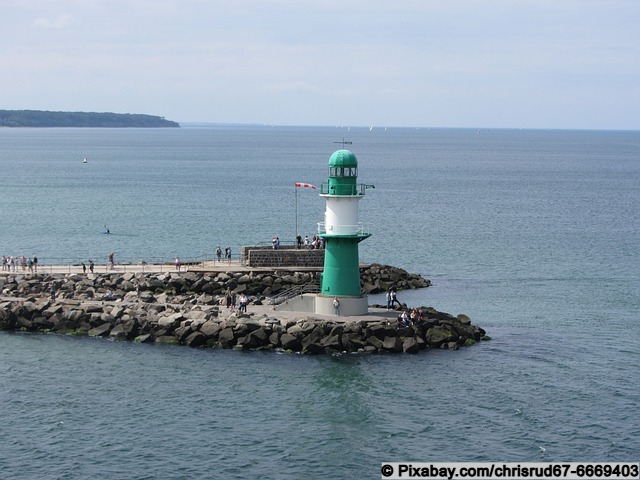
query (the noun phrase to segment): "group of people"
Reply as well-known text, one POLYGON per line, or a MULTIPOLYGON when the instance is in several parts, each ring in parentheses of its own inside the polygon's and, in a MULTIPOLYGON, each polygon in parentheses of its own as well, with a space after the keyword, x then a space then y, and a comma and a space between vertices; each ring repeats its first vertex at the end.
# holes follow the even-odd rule
MULTIPOLYGON (((21 272, 38 273, 38 260, 37 256, 27 258, 24 255, 20 257, 6 256, 2 256, 1 265, 1 270, 4 272, 9 272, 16 273, 21 272)), ((111 252, 108 257, 107 269, 113 269, 115 264, 114 261, 114 252, 111 252)), ((95 264, 90 258, 88 264, 89 272, 94 273, 95 264)), ((87 269, 87 265, 81 261, 80 263, 83 273, 86 273, 87 269)))
POLYGON ((28 258, 23 255, 21 257, 17 257, 9 256, 9 257, 2 255, 2 271, 17 273, 19 269, 23 272, 29 271, 31 273, 37 273, 38 260, 36 256, 30 257, 28 258))
POLYGON ((398 316, 397 323, 398 328, 402 327, 406 327, 412 325, 417 325, 425 321, 424 312, 414 307, 410 312, 406 309, 398 316))
MULTIPOLYGON (((228 245, 224 250, 224 257, 229 263, 230 265, 231 261, 231 249, 228 245)), ((219 245, 216 249, 216 253, 217 261, 220 262, 222 261, 222 255, 223 251, 219 245)))
MULTIPOLYGON (((297 249, 303 248, 318 249, 322 249, 325 245, 325 240, 321 236, 314 235, 310 241, 309 236, 304 236, 304 238, 299 234, 297 234, 295 244, 297 249)), ((272 249, 279 249, 281 245, 281 241, 278 235, 274 235, 271 241, 272 249)), ((217 251, 216 249, 216 253, 220 262, 221 253, 220 246, 217 251)))
POLYGON ((227 287, 227 291, 225 293, 225 302, 226 306, 229 311, 235 311, 237 302, 239 300, 239 304, 238 311, 244 313, 247 311, 248 299, 247 295, 243 291, 240 295, 239 299, 238 298, 236 292, 227 287))
POLYGON ((397 325, 399 328, 418 324, 424 321, 424 311, 414 308, 409 311, 397 298, 397 290, 395 286, 391 286, 386 294, 387 310, 388 311, 395 308, 396 304, 402 310, 397 319, 397 325))
MULTIPOLYGON (((90 258, 88 261, 89 265, 89 269, 92 274, 94 271, 95 264, 94 263, 90 258)), ((84 262, 80 262, 83 272, 84 273, 86 273, 86 270, 87 268, 84 262)))
POLYGON ((391 286, 393 287, 390 287, 386 294, 387 310, 388 311, 395 307, 396 302, 400 308, 402 308, 402 304, 400 302, 397 298, 397 290, 395 286, 391 286))
POLYGON ((324 248, 325 244, 324 238, 314 235, 310 241, 308 236, 305 236, 303 240, 302 236, 299 233, 296 237, 296 245, 298 249, 303 247, 313 249, 320 249, 324 248))

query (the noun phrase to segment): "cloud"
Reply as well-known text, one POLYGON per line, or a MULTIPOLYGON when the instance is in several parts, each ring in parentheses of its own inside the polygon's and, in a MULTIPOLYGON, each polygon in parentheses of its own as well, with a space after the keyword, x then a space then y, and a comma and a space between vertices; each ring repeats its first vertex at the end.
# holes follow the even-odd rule
POLYGON ((53 29, 62 29, 68 26, 73 23, 73 19, 70 15, 60 14, 55 19, 47 18, 39 18, 33 21, 33 25, 38 28, 53 29))

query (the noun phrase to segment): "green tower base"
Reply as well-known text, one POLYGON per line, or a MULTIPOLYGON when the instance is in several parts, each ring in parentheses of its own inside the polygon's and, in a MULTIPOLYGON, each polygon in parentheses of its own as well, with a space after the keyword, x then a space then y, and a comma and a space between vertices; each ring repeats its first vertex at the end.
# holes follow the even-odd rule
POLYGON ((357 297, 361 296, 360 275, 359 266, 358 243, 368 237, 368 233, 359 235, 345 236, 324 236, 326 244, 325 251, 324 266, 321 283, 321 294, 327 296, 350 296, 357 297))

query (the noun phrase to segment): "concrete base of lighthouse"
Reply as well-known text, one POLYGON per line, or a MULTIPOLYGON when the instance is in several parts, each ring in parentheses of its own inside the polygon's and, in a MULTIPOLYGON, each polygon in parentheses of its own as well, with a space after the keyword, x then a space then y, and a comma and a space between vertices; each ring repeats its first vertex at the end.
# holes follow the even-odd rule
MULTIPOLYGON (((275 311, 295 311, 328 315, 334 315, 333 296, 327 296, 319 294, 304 294, 290 299, 285 302, 274 307, 275 311)), ((339 316, 343 317, 366 315, 368 314, 368 295, 363 295, 359 297, 338 297, 340 303, 339 312, 339 316)))
MULTIPOLYGON (((340 303, 339 310, 339 316, 353 316, 366 315, 368 312, 368 296, 364 295, 359 297, 338 297, 340 303)), ((315 313, 329 315, 334 315, 334 310, 333 301, 335 297, 331 296, 320 295, 316 295, 315 306, 315 313)))

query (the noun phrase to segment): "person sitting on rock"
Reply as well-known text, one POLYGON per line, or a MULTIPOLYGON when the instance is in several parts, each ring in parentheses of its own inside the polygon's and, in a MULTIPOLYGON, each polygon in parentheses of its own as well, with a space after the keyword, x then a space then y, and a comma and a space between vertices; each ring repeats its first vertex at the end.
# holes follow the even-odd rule
POLYGON ((239 306, 239 312, 241 312, 246 313, 247 309, 248 298, 247 297, 245 293, 243 291, 240 296, 239 301, 240 305, 239 306))
POLYGON ((398 317, 398 326, 401 327, 406 327, 410 325, 409 316, 407 310, 404 310, 398 317))

